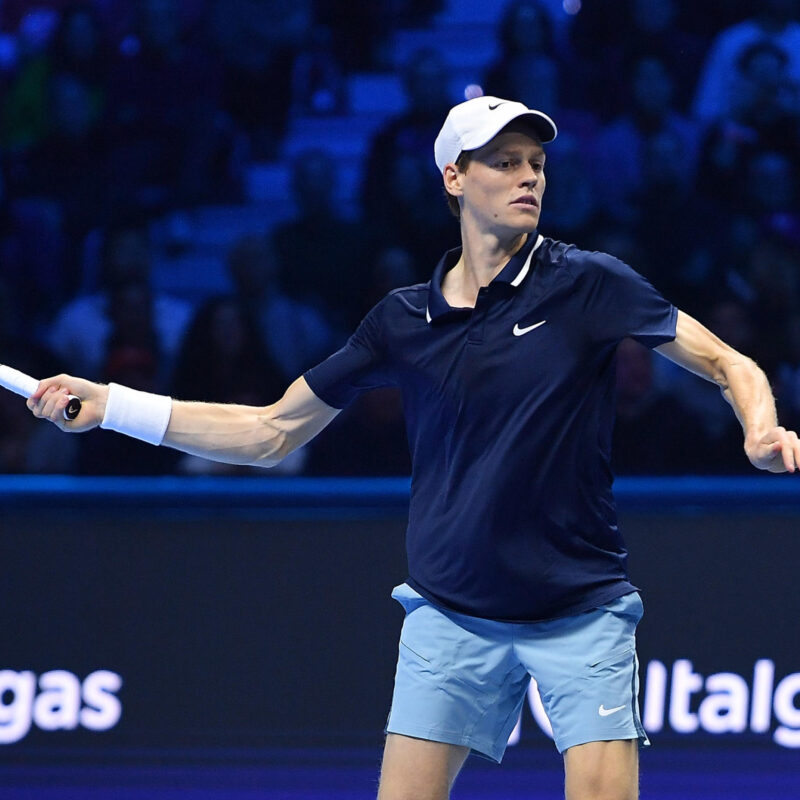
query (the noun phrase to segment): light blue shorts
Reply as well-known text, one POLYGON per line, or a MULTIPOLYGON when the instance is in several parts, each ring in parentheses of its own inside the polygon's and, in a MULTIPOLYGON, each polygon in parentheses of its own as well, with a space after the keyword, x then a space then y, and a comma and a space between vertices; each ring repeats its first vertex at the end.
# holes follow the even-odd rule
POLYGON ((565 618, 531 623, 498 622, 455 613, 433 605, 404 583, 394 589, 392 595, 407 611, 402 629, 392 705, 385 731, 423 739, 468 746, 476 753, 500 762, 524 701, 531 676, 535 677, 559 752, 586 742, 633 739, 649 745, 638 711, 638 664, 635 651, 635 629, 642 615, 642 602, 637 592, 629 593, 599 608, 565 618))

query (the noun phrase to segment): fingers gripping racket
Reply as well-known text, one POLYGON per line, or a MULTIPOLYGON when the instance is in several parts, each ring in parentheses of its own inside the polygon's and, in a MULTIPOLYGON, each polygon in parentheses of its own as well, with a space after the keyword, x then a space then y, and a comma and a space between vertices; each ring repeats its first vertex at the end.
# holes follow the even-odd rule
MULTIPOLYGON (((39 384, 38 380, 24 373, 5 365, 0 364, 0 386, 26 398, 28 398, 36 392, 39 384)), ((63 412, 64 418, 69 421, 74 420, 81 411, 81 399, 71 394, 68 403, 63 412)))

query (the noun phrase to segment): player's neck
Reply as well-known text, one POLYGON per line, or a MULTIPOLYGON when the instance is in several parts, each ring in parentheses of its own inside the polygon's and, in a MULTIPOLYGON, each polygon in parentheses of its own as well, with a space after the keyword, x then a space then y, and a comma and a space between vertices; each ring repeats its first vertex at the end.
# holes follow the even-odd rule
POLYGON ((519 234, 508 240, 502 239, 495 234, 473 233, 462 225, 462 254, 456 265, 445 275, 442 286, 443 296, 452 307, 474 307, 480 288, 489 284, 526 242, 528 234, 519 234))

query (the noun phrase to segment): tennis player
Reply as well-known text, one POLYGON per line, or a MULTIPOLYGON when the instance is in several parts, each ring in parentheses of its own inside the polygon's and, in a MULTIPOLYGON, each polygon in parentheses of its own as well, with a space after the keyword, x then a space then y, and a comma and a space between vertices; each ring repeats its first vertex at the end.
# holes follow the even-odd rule
POLYGON ((392 595, 406 608, 378 797, 382 800, 444 800, 470 751, 500 762, 531 677, 535 677, 564 761, 567 800, 629 800, 638 796, 638 745, 648 743, 638 713, 635 630, 642 613, 641 600, 626 571, 626 550, 617 526, 610 468, 615 348, 629 336, 719 386, 743 427, 745 453, 757 469, 794 472, 800 464, 798 436, 778 426, 769 384, 761 369, 672 305, 631 268, 612 257, 549 239, 537 232, 545 185, 545 144, 556 138, 556 126, 547 115, 499 97, 478 97, 452 108, 434 145, 435 157, 451 207, 460 220, 462 247, 444 254, 429 283, 394 290, 373 308, 344 347, 294 382, 277 403, 262 408, 187 402, 63 376, 44 380, 27 403, 36 416, 48 418, 63 430, 84 431, 99 425, 157 444, 228 463, 271 466, 316 435, 359 393, 390 384, 402 388, 413 467, 407 542, 409 577, 392 595), (75 422, 64 421, 62 411, 70 393, 82 398, 83 409, 75 422))

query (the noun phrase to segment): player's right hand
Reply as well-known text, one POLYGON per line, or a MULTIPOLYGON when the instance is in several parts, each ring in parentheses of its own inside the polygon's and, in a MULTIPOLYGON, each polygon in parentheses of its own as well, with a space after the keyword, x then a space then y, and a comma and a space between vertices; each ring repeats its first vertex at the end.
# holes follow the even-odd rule
POLYGON ((40 381, 37 391, 27 400, 27 406, 36 417, 49 420, 62 430, 70 432, 83 432, 99 426, 104 417, 109 387, 82 379, 63 374, 40 381), (77 417, 71 421, 64 419, 64 410, 68 403, 70 394, 81 399, 81 410, 77 417))
POLYGON ((747 438, 745 444, 745 452, 752 464, 760 469, 775 473, 789 472, 794 474, 800 467, 800 441, 796 433, 781 426, 775 426, 752 442, 747 438))

